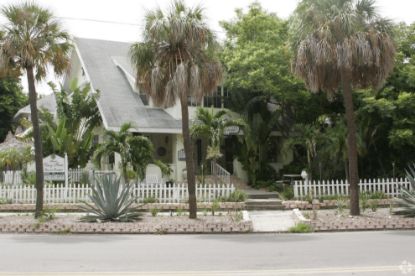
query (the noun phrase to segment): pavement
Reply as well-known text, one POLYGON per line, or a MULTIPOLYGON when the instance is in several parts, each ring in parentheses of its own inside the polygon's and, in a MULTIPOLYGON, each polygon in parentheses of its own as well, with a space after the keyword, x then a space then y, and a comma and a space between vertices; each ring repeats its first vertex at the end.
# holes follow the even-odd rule
POLYGON ((288 229, 296 224, 296 222, 294 219, 294 214, 291 210, 289 211, 249 211, 249 217, 252 221, 253 227, 253 232, 284 232, 288 231, 288 229))
POLYGON ((405 275, 415 275, 415 231, 379 231, 377 232, 349 232, 298 234, 256 234, 170 235, 58 235, 0 234, 0 275, 127 275, 176 276, 180 275, 209 276, 259 276, 282 275, 405 275))

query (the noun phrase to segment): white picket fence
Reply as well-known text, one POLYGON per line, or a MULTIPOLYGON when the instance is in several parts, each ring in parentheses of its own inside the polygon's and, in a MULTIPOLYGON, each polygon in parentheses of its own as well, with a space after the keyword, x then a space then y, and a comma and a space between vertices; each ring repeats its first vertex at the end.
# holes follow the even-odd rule
MULTIPOLYGON (((142 202, 146 198, 154 198, 160 203, 172 203, 187 202, 188 196, 187 184, 181 183, 175 183, 171 185, 161 184, 152 184, 141 183, 137 184, 133 184, 132 192, 137 198, 137 202, 142 202)), ((91 193, 91 188, 86 185, 80 185, 70 184, 67 188, 62 184, 45 186, 44 191, 44 202, 48 204, 69 203, 78 203, 84 201, 90 201, 89 196, 91 193)), ((36 189, 32 186, 0 185, 0 198, 6 199, 11 201, 11 203, 32 204, 36 202, 36 189)), ((228 197, 235 189, 233 184, 196 184, 196 192, 197 200, 205 202, 210 202, 220 197, 228 197)))
POLYGON ((17 185, 21 185, 22 183, 22 173, 19 169, 18 171, 5 171, 1 172, 0 177, 0 182, 17 185))
MULTIPOLYGON (((93 182, 94 178, 103 174, 115 173, 111 171, 91 170, 79 169, 68 169, 68 179, 69 183, 80 183, 87 180, 83 178, 88 178, 89 182, 93 182)), ((15 171, 4 171, 0 172, 0 184, 2 183, 4 184, 23 185, 22 171, 19 170, 15 171)), ((63 173, 59 175, 55 173, 54 175, 46 173, 45 172, 44 177, 44 181, 58 180, 64 182, 65 180, 65 176, 63 173)))
MULTIPOLYGON (((294 197, 300 199, 310 195, 316 198, 323 196, 333 196, 338 195, 345 196, 349 196, 349 183, 345 180, 330 180, 326 181, 294 181, 294 197)), ((411 189, 411 186, 409 180, 405 178, 394 178, 388 179, 361 179, 359 185, 360 192, 367 192, 371 193, 376 192, 381 192, 390 197, 396 197, 399 195, 402 188, 411 189)))

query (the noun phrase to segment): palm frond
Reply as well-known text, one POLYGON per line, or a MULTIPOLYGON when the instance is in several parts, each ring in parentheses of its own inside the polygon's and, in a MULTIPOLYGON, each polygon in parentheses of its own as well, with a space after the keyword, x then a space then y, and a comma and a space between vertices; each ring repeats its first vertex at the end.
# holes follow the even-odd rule
POLYGON ((406 171, 407 175, 407 178, 410 182, 410 189, 403 189, 402 188, 401 193, 399 198, 395 199, 395 202, 400 206, 399 210, 395 211, 395 214, 400 215, 402 215, 406 217, 415 217, 415 164, 409 165, 406 171))

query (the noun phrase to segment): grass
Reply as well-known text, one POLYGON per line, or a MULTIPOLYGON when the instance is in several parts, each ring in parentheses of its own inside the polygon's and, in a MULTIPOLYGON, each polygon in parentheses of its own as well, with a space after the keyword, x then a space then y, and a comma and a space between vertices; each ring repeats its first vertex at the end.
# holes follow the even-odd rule
POLYGON ((308 233, 313 232, 313 231, 312 227, 308 224, 301 222, 299 223, 298 223, 294 226, 290 227, 288 230, 289 233, 308 233))

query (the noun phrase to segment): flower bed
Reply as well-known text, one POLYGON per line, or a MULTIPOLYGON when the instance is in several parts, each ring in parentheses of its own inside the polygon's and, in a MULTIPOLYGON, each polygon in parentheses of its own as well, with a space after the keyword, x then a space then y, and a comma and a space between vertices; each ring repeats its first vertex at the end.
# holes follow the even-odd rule
MULTIPOLYGON (((188 209, 188 204, 184 203, 149 203, 137 205, 140 209, 145 211, 150 210, 155 208, 161 210, 172 210, 181 209, 185 210, 188 209)), ((35 210, 35 204, 0 204, 0 212, 29 212, 35 210)), ((46 204, 44 209, 51 209, 62 212, 81 212, 82 210, 80 207, 84 205, 80 204, 65 204, 46 204)), ((245 202, 221 202, 219 209, 224 210, 240 210, 245 209, 245 202)), ((202 210, 205 209, 210 209, 213 203, 204 203, 200 202, 198 205, 198 209, 202 210)))
POLYGON ((310 211, 306 212, 302 211, 304 215, 312 220, 303 222, 310 224, 315 231, 340 231, 363 230, 380 230, 403 229, 415 229, 415 218, 404 218, 406 217, 391 214, 390 209, 382 208, 384 209, 379 209, 375 212, 369 211, 362 212, 362 215, 353 217, 349 215, 349 210, 345 209, 340 214, 338 210, 320 210, 316 211, 317 217, 313 219, 313 212, 310 211))
POLYGON ((70 215, 60 216, 52 220, 42 223, 30 216, 19 216, 13 215, 0 217, 0 232, 7 233, 58 233, 62 234, 67 233, 123 233, 127 234, 140 233, 216 233, 232 232, 235 233, 248 232, 252 231, 252 221, 240 220, 231 215, 213 216, 201 216, 197 219, 190 219, 184 216, 159 216, 155 217, 145 214, 141 220, 137 222, 125 223, 116 222, 94 223, 79 222, 80 216, 70 215))
MULTIPOLYGON (((284 207, 284 209, 295 209, 297 208, 303 210, 309 209, 313 209, 313 204, 307 201, 294 200, 290 200, 288 201, 283 201, 282 203, 284 207)), ((337 208, 338 202, 338 200, 324 200, 321 202, 315 202, 314 204, 314 208, 317 209, 326 209, 337 208)), ((392 204, 394 204, 393 199, 378 199, 374 200, 369 198, 368 203, 369 206, 372 202, 376 201, 377 205, 379 206, 388 207, 392 204)), ((348 205, 350 201, 346 200, 345 199, 344 204, 348 205)))

